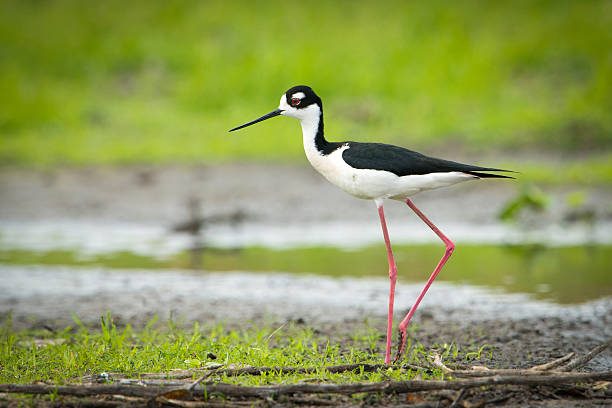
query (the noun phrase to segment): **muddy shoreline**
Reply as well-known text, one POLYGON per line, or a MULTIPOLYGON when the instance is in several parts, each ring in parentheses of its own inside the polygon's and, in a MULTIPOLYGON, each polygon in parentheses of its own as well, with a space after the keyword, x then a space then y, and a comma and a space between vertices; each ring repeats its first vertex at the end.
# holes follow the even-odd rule
MULTIPOLYGON (((189 329, 197 320, 205 333, 208 327, 223 324, 226 329, 282 328, 288 323, 310 328, 320 338, 333 344, 352 344, 352 336, 369 328, 380 331, 375 350, 382 361, 385 349, 386 295, 387 283, 385 279, 345 279, 277 274, 256 274, 240 272, 200 274, 181 271, 155 271, 81 270, 59 267, 14 266, 1 271, 13 293, 8 295, 6 286, 0 285, 0 320, 4 321, 11 311, 13 329, 61 330, 68 326, 75 327, 72 312, 89 328, 98 330, 101 316, 109 310, 119 328, 129 324, 138 330, 159 315, 157 326, 164 330, 170 317, 176 325, 189 329), (36 280, 45 280, 49 283, 44 294, 36 292, 36 280), (350 292, 341 296, 340 288, 350 292)), ((433 287, 413 319, 412 343, 419 342, 432 353, 445 344, 453 344, 463 353, 483 349, 479 357, 468 360, 448 358, 447 364, 486 366, 490 368, 526 368, 545 363, 571 352, 581 355, 612 338, 612 298, 566 307, 533 300, 521 295, 502 295, 444 283, 433 287), (464 299, 460 305, 446 301, 464 299)), ((539 386, 530 387, 505 386, 469 391, 466 401, 470 403, 501 400, 490 406, 559 406, 563 407, 606 406, 612 403, 611 390, 599 389, 596 399, 589 399, 590 392, 563 394, 563 387, 539 386)), ((398 290, 395 328, 422 284, 399 284, 398 290)), ((607 349, 580 371, 612 371, 612 349, 607 349)), ((405 403, 405 395, 372 398, 370 406, 396 406, 405 403)), ((429 401, 442 401, 455 393, 422 392, 416 397, 429 401)), ((350 398, 331 397, 337 406, 353 406, 357 401, 350 398)))
MULTIPOLYGON (((188 217, 194 199, 202 216, 213 216, 223 214, 241 214, 245 219, 268 223, 282 223, 371 218, 376 216, 374 204, 368 200, 354 199, 332 185, 307 165, 259 164, 224 164, 213 166, 152 166, 61 168, 44 171, 12 168, 4 168, 0 174, 0 221, 20 221, 54 219, 87 220, 144 223, 156 222, 171 225, 188 217)), ((454 221, 459 217, 467 222, 486 223, 496 219, 499 210, 520 188, 520 180, 475 180, 450 187, 418 194, 414 200, 424 212, 430 213, 441 222, 454 221)), ((597 219, 611 218, 612 188, 592 188, 579 186, 543 188, 550 197, 550 206, 546 212, 537 216, 541 223, 550 223, 567 215, 566 193, 579 189, 585 196, 583 206, 593 210, 597 219)), ((386 210, 389 217, 407 218, 404 205, 388 203, 386 210)))
MULTIPOLYGON (((38 266, 3 266, 0 270, 4 278, 0 290, 0 311, 5 317, 11 310, 14 328, 22 329, 74 326, 72 312, 87 326, 98 327, 100 317, 109 310, 118 322, 128 323, 134 327, 144 327, 155 315, 166 321, 170 316, 188 328, 197 320, 204 326, 222 322, 229 327, 241 327, 245 325, 280 324, 292 321, 308 325, 340 341, 354 330, 363 329, 366 323, 384 333, 388 282, 383 278, 337 278, 277 273, 159 271, 109 270, 102 268, 81 268, 38 266)), ((495 364, 504 367, 523 367, 536 364, 559 353, 572 351, 583 352, 612 338, 612 297, 577 305, 562 306, 532 299, 525 295, 497 293, 478 288, 441 282, 433 286, 414 317, 414 324, 419 326, 416 337, 426 345, 466 341, 487 344, 495 349, 495 364)), ((405 284, 399 281, 396 292, 396 321, 400 320, 420 290, 422 283, 405 284)), ((591 363, 589 369, 612 370, 612 350, 608 350, 591 363)))

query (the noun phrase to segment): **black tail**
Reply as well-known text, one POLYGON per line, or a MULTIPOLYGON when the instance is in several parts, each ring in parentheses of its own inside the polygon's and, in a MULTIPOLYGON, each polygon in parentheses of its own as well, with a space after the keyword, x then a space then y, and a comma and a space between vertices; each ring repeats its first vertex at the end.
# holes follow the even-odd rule
MULTIPOLYGON (((464 173, 466 173, 481 178, 500 178, 515 179, 515 177, 496 174, 478 172, 476 171, 468 171, 464 173)), ((510 172, 516 173, 515 172, 507 170, 503 170, 495 169, 495 171, 499 171, 510 172)))

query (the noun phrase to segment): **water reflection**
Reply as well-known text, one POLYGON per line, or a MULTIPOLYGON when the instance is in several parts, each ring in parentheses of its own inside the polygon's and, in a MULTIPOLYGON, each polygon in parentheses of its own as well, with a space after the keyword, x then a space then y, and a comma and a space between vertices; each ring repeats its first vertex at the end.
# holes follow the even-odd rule
MULTIPOLYGON (((540 245, 483 245, 463 244, 459 246, 436 281, 473 285, 502 290, 508 293, 526 293, 535 298, 563 304, 579 303, 612 295, 612 275, 609 270, 612 263, 612 245, 561 247, 547 247, 540 245)), ((260 272, 279 271, 297 274, 315 274, 336 277, 386 277, 387 269, 384 246, 379 244, 350 251, 333 247, 316 247, 289 249, 277 249, 261 247, 247 247, 238 249, 208 248, 202 252, 202 268, 206 271, 249 271, 260 272)), ((77 265, 82 266, 97 265, 109 268, 190 269, 193 264, 193 251, 180 251, 162 258, 125 251, 87 255, 75 250, 48 250, 0 249, 0 262, 7 264, 77 265)), ((398 279, 402 282, 414 283, 426 280, 441 256, 444 247, 436 244, 398 245, 394 248, 399 271, 398 279)))

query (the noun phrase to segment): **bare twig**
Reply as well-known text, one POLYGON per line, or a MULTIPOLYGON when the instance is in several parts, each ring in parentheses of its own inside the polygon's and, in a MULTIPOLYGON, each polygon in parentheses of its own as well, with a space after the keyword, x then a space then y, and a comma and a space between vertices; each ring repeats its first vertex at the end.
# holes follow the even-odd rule
POLYGON ((447 373, 452 376, 464 378, 481 377, 506 376, 510 375, 532 377, 554 374, 558 374, 562 375, 568 373, 563 373, 556 371, 539 371, 527 369, 496 369, 476 368, 469 370, 453 370, 447 373))
POLYGON ((464 398, 467 392, 467 390, 466 388, 462 388, 452 403, 449 407, 450 408, 457 408, 464 398))
MULTIPOLYGON (((140 373, 133 375, 142 379, 184 379, 193 378, 194 375, 200 375, 214 369, 223 368, 223 364, 219 364, 212 367, 192 369, 178 369, 163 373, 140 373)), ((92 381, 96 382, 101 380, 106 381, 110 379, 124 378, 127 375, 124 373, 106 373, 104 379, 98 374, 88 375, 81 377, 81 381, 92 381)))
POLYGON ((568 364, 561 366, 559 370, 567 372, 580 367, 586 364, 596 356, 606 349, 612 342, 611 340, 607 342, 602 344, 594 348, 588 353, 581 357, 578 357, 570 361, 568 364))
POLYGON ((205 374, 196 381, 199 382, 213 374, 232 376, 249 375, 260 375, 268 373, 277 373, 282 375, 291 374, 312 374, 321 371, 326 371, 330 373, 337 373, 361 370, 364 372, 373 372, 382 369, 403 369, 422 370, 427 371, 427 369, 422 367, 410 364, 394 365, 357 363, 351 364, 317 367, 246 367, 238 369, 231 368, 225 369, 219 369, 205 374))
POLYGON ((436 353, 433 360, 432 365, 437 368, 447 373, 450 373, 455 372, 449 368, 442 362, 441 357, 440 355, 436 353))
POLYGON ((300 397, 294 396, 290 398, 290 402, 296 404, 311 406, 315 405, 324 406, 335 406, 339 405, 338 401, 336 400, 325 399, 314 396, 300 397))
POLYGON ((283 324, 276 329, 269 335, 266 337, 266 341, 269 341, 271 337, 283 328, 287 323, 288 322, 284 322, 283 324))
POLYGON ((575 352, 572 352, 562 357, 547 363, 531 367, 530 370, 539 371, 547 371, 560 366, 561 365, 565 363, 575 356, 575 352))
POLYGON ((215 371, 212 371, 200 377, 190 385, 186 388, 191 391, 205 379, 209 377, 215 373, 215 371))
POLYGON ((373 372, 378 370, 391 368, 396 369, 408 369, 425 370, 424 368, 410 364, 398 365, 371 364, 363 363, 357 363, 355 364, 340 365, 319 367, 248 367, 237 369, 218 369, 205 374, 200 377, 187 388, 191 390, 204 380, 215 374, 231 376, 248 375, 260 375, 271 372, 281 374, 311 374, 320 371, 326 371, 330 373, 336 373, 360 370, 364 372, 373 372))
POLYGON ((163 392, 172 390, 172 388, 166 387, 146 387, 127 385, 116 385, 112 384, 108 385, 99 384, 89 385, 71 385, 61 386, 42 384, 0 384, 0 392, 28 394, 51 394, 56 393, 59 395, 70 395, 80 397, 84 397, 94 395, 120 395, 136 397, 156 397, 161 391, 163 392))
MULTIPOLYGON (((140 379, 189 379, 196 375, 200 375, 199 379, 203 377, 206 378, 213 374, 232 376, 249 375, 260 375, 272 372, 283 374, 311 374, 323 370, 332 373, 337 373, 351 371, 355 371, 363 367, 364 372, 372 372, 381 369, 405 369, 429 371, 427 368, 409 364, 393 365, 357 363, 353 364, 319 367, 256 367, 232 368, 222 369, 223 365, 219 364, 217 367, 206 369, 201 368, 184 370, 173 370, 167 373, 139 373, 134 376, 140 379)), ((126 375, 122 373, 107 373, 104 381, 110 379, 122 379, 126 375)), ((95 382, 100 380, 100 375, 88 375, 80 378, 87 383, 91 381, 95 382)))
POLYGON ((165 405, 173 406, 185 408, 221 408, 244 407, 248 407, 252 406, 252 402, 241 403, 237 401, 231 403, 227 401, 218 402, 204 401, 198 401, 180 400, 162 397, 159 397, 155 400, 165 405))
POLYGON ((576 355, 573 352, 548 363, 532 367, 528 369, 489 369, 485 367, 475 367, 465 370, 453 370, 446 366, 441 360, 440 354, 435 354, 433 359, 432 366, 441 370, 455 377, 487 377, 503 375, 540 376, 554 373, 561 374, 566 373, 587 363, 607 348, 610 342, 597 346, 584 356, 574 358, 569 363, 562 365, 576 355), (551 369, 561 366, 557 371, 551 369))
POLYGON ((184 386, 185 383, 182 381, 173 380, 157 379, 140 379, 120 378, 117 383, 120 385, 148 386, 167 387, 179 387, 184 386))

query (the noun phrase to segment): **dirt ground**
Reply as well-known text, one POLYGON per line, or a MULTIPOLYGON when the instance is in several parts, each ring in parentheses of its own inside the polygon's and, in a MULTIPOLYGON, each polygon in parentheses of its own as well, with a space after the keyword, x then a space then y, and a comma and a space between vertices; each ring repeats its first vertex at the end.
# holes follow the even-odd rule
MULTIPOLYGON (((373 204, 347 197, 309 169, 298 166, 223 165, 197 168, 167 167, 163 169, 146 167, 119 168, 64 169, 45 172, 7 169, 0 173, 0 221, 21 222, 54 219, 94 219, 99 222, 155 222, 171 225, 188 217, 188 202, 196 197, 205 215, 241 213, 258 222, 306 222, 313 219, 332 220, 340 216, 347 218, 375 217, 373 204)), ((546 362, 571 352, 582 353, 612 338, 612 304, 610 298, 574 307, 557 308, 546 304, 532 304, 522 298, 479 297, 470 292, 461 292, 468 300, 475 298, 481 300, 458 305, 446 301, 454 290, 441 285, 415 316, 418 340, 429 348, 437 344, 455 341, 460 348, 476 344, 488 344, 492 353, 483 353, 482 359, 469 364, 505 368, 528 367, 546 362)), ((249 324, 294 321, 310 326, 322 335, 342 342, 364 325, 364 314, 369 317, 371 326, 384 327, 384 308, 321 302, 320 310, 307 303, 287 307, 291 297, 280 297, 271 302, 288 313, 275 315, 270 309, 258 308, 257 303, 234 298, 229 309, 226 298, 202 299, 192 293, 157 291, 147 295, 113 296, 113 287, 101 285, 99 290, 69 299, 60 294, 45 296, 41 293, 15 292, 13 285, 33 279, 38 272, 17 267, 4 267, 0 272, 5 279, 0 285, 0 313, 5 316, 12 309, 16 328, 71 325, 67 311, 82 306, 81 317, 93 324, 106 309, 129 311, 118 317, 135 326, 147 323, 154 313, 167 316, 171 309, 182 316, 187 325, 196 318, 205 322, 221 317, 230 326, 242 324, 231 310, 250 310, 249 324)), ((543 386, 531 387, 503 386, 469 391, 462 406, 509 406, 565 407, 612 406, 612 391, 609 384, 596 389, 586 386, 581 390, 543 386)), ((483 182, 474 182, 437 192, 425 193, 416 198, 426 213, 435 213, 438 221, 453 220, 459 208, 469 208, 460 215, 467 221, 482 222, 493 220, 500 206, 516 192, 515 187, 504 182, 487 187, 485 200, 477 188, 483 182)), ((417 397, 377 395, 358 403, 363 406, 375 405, 394 406, 449 406, 456 393, 419 393, 417 397)), ((588 202, 600 217, 606 218, 612 196, 610 189, 599 189, 588 192, 588 202)), ((378 305, 385 295, 383 279, 352 295, 378 305)), ((612 371, 612 350, 608 349, 585 367, 583 371, 612 371)), ((406 285, 398 310, 404 313, 417 288, 406 285)), ((257 405, 280 406, 285 405, 308 406, 316 403, 288 401, 258 401, 257 405)), ((547 217, 554 220, 566 216, 562 205, 554 205, 547 217)), ((355 406, 357 400, 333 397, 329 405, 355 406)), ((261 284, 281 292, 291 284, 272 280, 261 284)), ((393 205, 389 212, 401 217, 405 209, 393 205)), ((565 190, 551 190, 550 194, 563 197, 565 190)), ((323 289, 335 294, 335 287, 323 289)), ((383 338, 378 342, 382 355, 383 338)), ((107 271, 97 271, 103 278, 107 271)))
MULTIPOLYGON (((539 317, 516 319, 510 318, 467 322, 438 320, 435 312, 425 311, 416 315, 415 324, 419 324, 419 329, 413 337, 433 353, 440 344, 454 342, 463 351, 475 345, 488 344, 480 359, 446 361, 448 366, 486 366, 490 368, 526 368, 551 361, 573 351, 582 355, 605 340, 611 338, 612 313, 608 310, 593 310, 593 315, 570 320, 560 317, 539 317)), ((480 407, 612 407, 612 389, 609 382, 597 385, 585 384, 581 386, 522 386, 514 385, 492 386, 468 390, 459 406, 467 408, 480 407)), ((457 396, 458 391, 433 391, 394 395, 372 394, 363 398, 356 399, 347 396, 327 395, 298 395, 282 397, 275 400, 231 398, 223 403, 229 406, 242 406, 246 403, 250 406, 280 407, 287 406, 298 407, 327 405, 332 406, 357 406, 448 407, 457 396)), ((324 322, 299 318, 294 323, 310 327, 319 335, 341 343, 350 341, 350 335, 364 328, 364 320, 350 319, 324 322)), ((612 367, 612 350, 608 349, 580 371, 610 371, 612 367)), ((85 400, 65 397, 58 400, 58 405, 44 403, 40 400, 41 406, 86 406, 85 400)), ((369 325, 384 328, 384 316, 370 316, 369 325)), ((382 360, 384 350, 384 336, 382 332, 377 347, 382 360)), ((229 327, 244 327, 244 323, 235 320, 227 322, 229 327)), ((264 320, 270 325, 269 315, 266 319, 249 321, 246 326, 255 325, 264 320)), ((14 399, 5 399, 4 403, 17 406, 14 399)), ((280 320, 274 324, 282 324, 280 320)), ((39 321, 36 326, 44 323, 39 321)))
MULTIPOLYGON (((190 201, 195 198, 204 216, 239 213, 248 219, 264 223, 276 222, 283 223, 343 220, 378 219, 373 202, 353 198, 332 185, 307 165, 224 164, 212 166, 155 166, 63 168, 41 171, 5 168, 0 173, 0 221, 20 221, 54 219, 89 220, 107 222, 153 222, 171 224, 188 216, 190 201)), ((521 184, 520 180, 477 180, 419 194, 413 200, 423 211, 443 223, 459 219, 467 222, 484 223, 494 220, 501 207, 520 190, 521 184)), ((580 191, 584 196, 584 207, 591 210, 598 219, 612 219, 612 188, 576 186, 566 186, 562 188, 543 187, 544 192, 549 195, 550 205, 546 212, 538 214, 540 222, 553 222, 567 216, 566 193, 580 191)), ((407 218, 405 206, 389 204, 384 208, 389 217, 407 218)))

